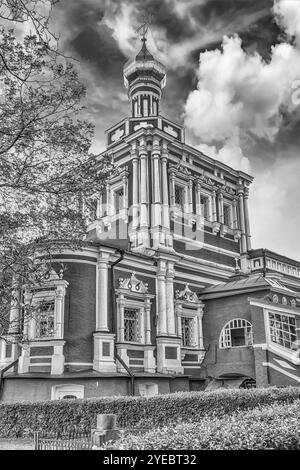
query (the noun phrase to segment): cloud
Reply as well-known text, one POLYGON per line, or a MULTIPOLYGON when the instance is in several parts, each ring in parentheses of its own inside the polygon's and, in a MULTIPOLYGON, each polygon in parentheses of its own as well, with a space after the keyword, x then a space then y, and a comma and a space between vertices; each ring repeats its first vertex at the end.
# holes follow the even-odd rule
POLYGON ((206 155, 234 168, 238 168, 243 171, 247 173, 251 173, 251 167, 249 159, 244 156, 240 147, 239 143, 234 140, 228 140, 225 144, 221 149, 217 150, 216 146, 210 146, 206 144, 195 145, 196 148, 206 155))
MULTIPOLYGON (((218 157, 227 160, 230 165, 231 159, 229 149, 235 154, 234 160, 240 168, 245 165, 245 159, 242 150, 243 141, 253 138, 263 138, 273 142, 280 129, 283 121, 283 116, 290 115, 291 119, 299 119, 299 107, 292 101, 293 84, 300 76, 300 50, 296 45, 285 42, 279 43, 272 47, 269 61, 264 60, 257 52, 249 53, 243 50, 241 37, 236 35, 232 37, 224 37, 220 50, 207 51, 200 54, 197 89, 191 92, 187 99, 185 107, 185 124, 203 143, 208 144, 216 142, 225 147, 214 154, 218 157)), ((287 0, 282 0, 276 3, 276 11, 281 11, 280 24, 289 25, 290 31, 295 31, 295 25, 290 26, 290 9, 287 16, 282 16, 284 11, 281 7, 286 4, 287 0)), ((299 3, 293 2, 297 14, 299 3)))
POLYGON ((274 3, 273 11, 275 15, 276 22, 283 28, 288 35, 292 37, 295 36, 299 44, 300 36, 300 2, 296 0, 275 0, 274 3))
POLYGON ((259 241, 260 245, 271 250, 279 252, 295 259, 300 259, 300 254, 299 237, 294 235, 299 233, 299 211, 300 189, 299 183, 300 165, 300 159, 296 157, 293 150, 293 157, 281 151, 281 155, 276 154, 276 158, 269 164, 268 168, 257 168, 255 180, 252 185, 249 201, 249 206, 252 236, 254 241, 254 249, 257 241, 259 241))

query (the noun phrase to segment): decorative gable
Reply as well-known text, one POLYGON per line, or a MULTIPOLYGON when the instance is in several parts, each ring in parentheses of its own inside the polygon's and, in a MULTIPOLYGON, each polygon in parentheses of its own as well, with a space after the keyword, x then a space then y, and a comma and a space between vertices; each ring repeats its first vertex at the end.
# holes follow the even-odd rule
POLYGON ((183 291, 176 290, 175 295, 176 300, 182 301, 190 303, 199 303, 198 295, 189 288, 189 284, 186 284, 186 285, 183 291))
POLYGON ((148 283, 145 283, 137 279, 135 273, 133 272, 130 278, 125 279, 123 278, 119 278, 119 288, 122 289, 132 292, 139 293, 147 293, 148 291, 148 283))

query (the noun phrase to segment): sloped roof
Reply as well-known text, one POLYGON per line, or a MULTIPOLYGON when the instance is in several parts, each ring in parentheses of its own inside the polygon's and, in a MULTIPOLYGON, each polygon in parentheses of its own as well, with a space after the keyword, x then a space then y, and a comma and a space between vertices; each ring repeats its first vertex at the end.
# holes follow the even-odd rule
POLYGON ((150 60, 154 60, 154 58, 152 54, 149 51, 146 46, 146 41, 143 41, 143 44, 141 49, 139 53, 136 55, 135 60, 137 61, 150 60))
POLYGON ((299 293, 292 290, 283 285, 278 278, 265 278, 261 273, 253 275, 247 276, 236 276, 231 280, 212 286, 207 287, 202 290, 200 296, 201 299, 206 299, 214 297, 218 294, 224 294, 228 293, 236 294, 250 291, 261 290, 271 290, 282 291, 287 294, 294 295, 299 295, 299 293))

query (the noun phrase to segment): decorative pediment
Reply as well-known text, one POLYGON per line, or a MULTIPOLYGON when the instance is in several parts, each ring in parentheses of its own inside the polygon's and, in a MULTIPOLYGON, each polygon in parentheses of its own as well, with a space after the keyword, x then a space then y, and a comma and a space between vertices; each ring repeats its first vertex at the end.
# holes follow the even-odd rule
POLYGON ((148 283, 145 283, 137 279, 135 273, 133 272, 130 278, 119 278, 119 288, 130 291, 130 292, 141 293, 147 293, 148 291, 148 283))
POLYGON ((191 175, 191 171, 190 171, 184 166, 183 166, 181 162, 179 162, 175 165, 176 164, 171 164, 170 166, 171 170, 181 173, 185 175, 189 176, 191 175))
POLYGON ((63 279, 63 275, 66 268, 64 264, 62 263, 60 263, 59 275, 52 267, 46 275, 45 273, 45 281, 47 281, 49 282, 58 280, 63 279))
POLYGON ((179 300, 191 303, 199 303, 198 295, 189 288, 189 284, 187 283, 183 291, 176 290, 175 295, 176 300, 179 300))

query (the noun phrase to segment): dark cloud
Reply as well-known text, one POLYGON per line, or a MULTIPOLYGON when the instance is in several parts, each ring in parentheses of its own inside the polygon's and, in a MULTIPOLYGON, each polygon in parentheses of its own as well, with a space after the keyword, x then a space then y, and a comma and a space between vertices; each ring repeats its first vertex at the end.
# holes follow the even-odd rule
POLYGON ((84 60, 90 61, 96 65, 101 76, 105 78, 111 78, 121 74, 122 67, 125 61, 126 63, 126 58, 120 50, 116 41, 112 36, 112 31, 105 25, 100 23, 97 28, 94 26, 90 27, 86 26, 70 43, 74 49, 80 56, 84 60))

